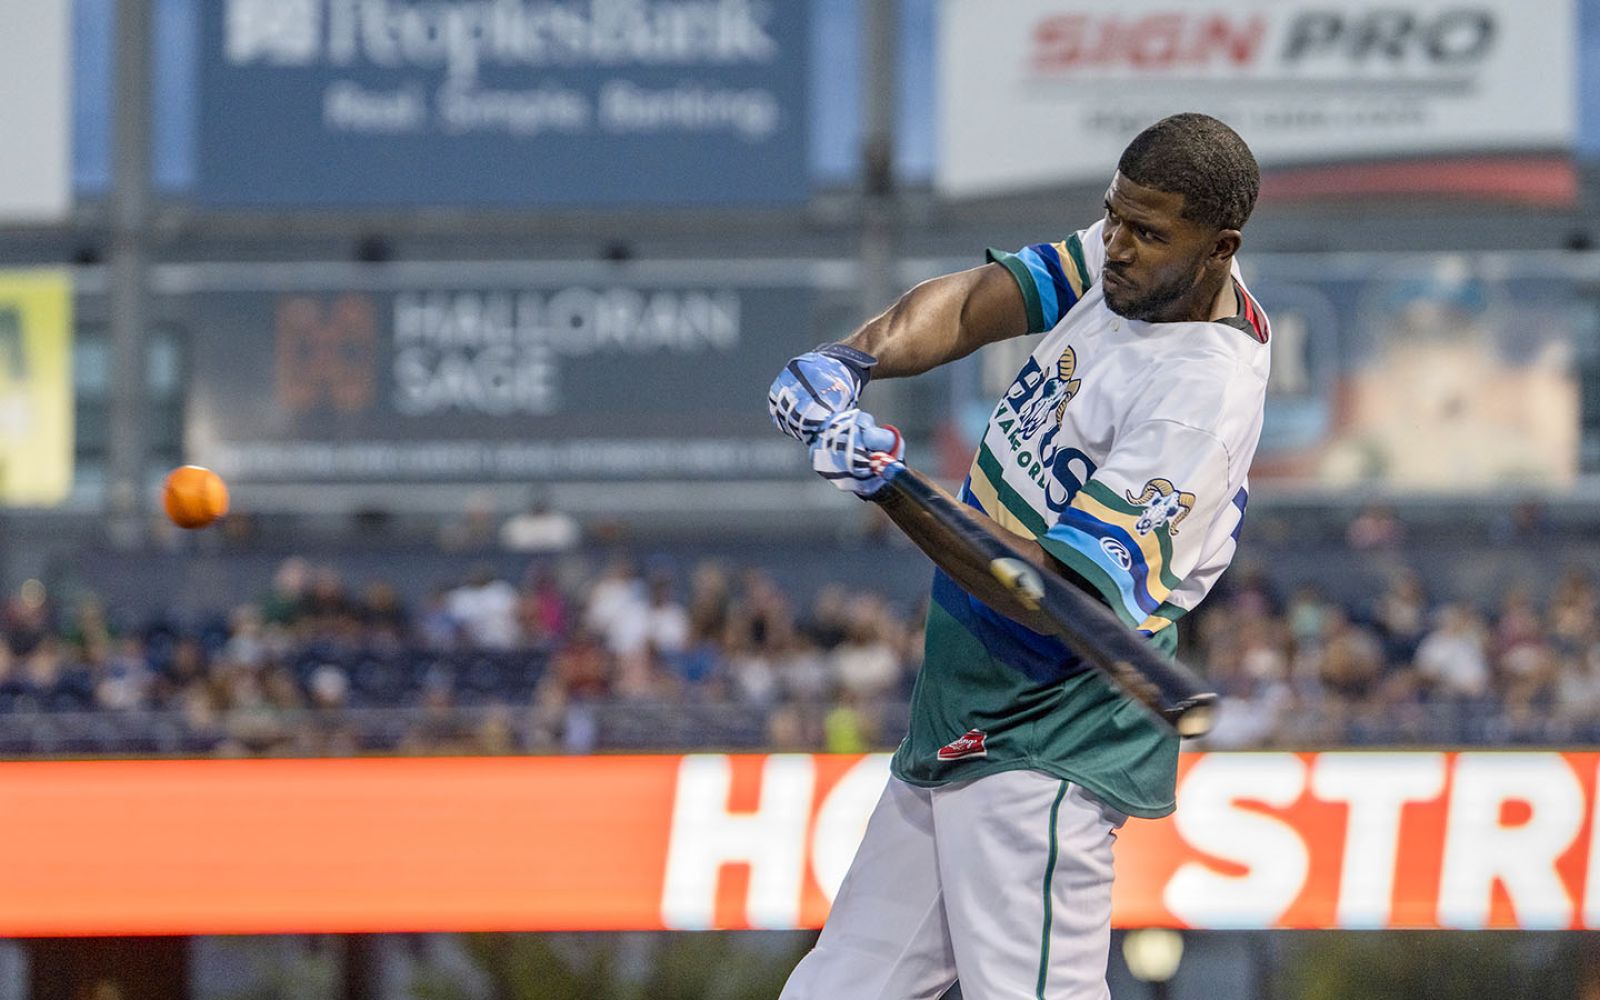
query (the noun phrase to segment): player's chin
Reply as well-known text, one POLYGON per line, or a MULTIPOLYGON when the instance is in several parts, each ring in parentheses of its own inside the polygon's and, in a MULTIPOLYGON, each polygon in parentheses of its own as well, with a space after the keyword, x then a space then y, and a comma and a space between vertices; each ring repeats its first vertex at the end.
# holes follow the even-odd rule
POLYGON ((1104 300, 1108 308, 1115 313, 1129 319, 1136 319, 1140 306, 1139 300, 1134 296, 1121 291, 1114 291, 1108 286, 1105 292, 1104 300))

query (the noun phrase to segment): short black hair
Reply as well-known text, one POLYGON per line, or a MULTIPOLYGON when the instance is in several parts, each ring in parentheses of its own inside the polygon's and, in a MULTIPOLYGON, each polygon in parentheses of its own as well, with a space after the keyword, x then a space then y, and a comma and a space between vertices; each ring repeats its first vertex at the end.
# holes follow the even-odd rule
POLYGON ((1214 117, 1197 113, 1180 113, 1160 120, 1137 135, 1124 150, 1117 167, 1119 174, 1139 185, 1184 196, 1183 217, 1219 229, 1241 229, 1251 215, 1260 187, 1259 166, 1247 145, 1233 129, 1214 117))

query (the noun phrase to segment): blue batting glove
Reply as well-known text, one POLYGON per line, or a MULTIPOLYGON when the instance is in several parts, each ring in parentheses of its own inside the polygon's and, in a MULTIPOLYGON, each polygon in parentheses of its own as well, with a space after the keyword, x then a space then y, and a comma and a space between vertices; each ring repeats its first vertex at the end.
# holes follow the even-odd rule
POLYGON ((838 343, 825 345, 791 360, 772 383, 768 397, 769 412, 780 431, 808 445, 814 442, 823 425, 836 414, 854 407, 862 389, 870 378, 870 370, 878 361, 873 356, 838 343))
POLYGON ((898 430, 891 426, 878 426, 872 415, 858 409, 848 409, 836 415, 824 425, 811 449, 813 469, 842 490, 868 499, 886 485, 881 473, 887 463, 900 460, 904 453, 904 441, 898 430))

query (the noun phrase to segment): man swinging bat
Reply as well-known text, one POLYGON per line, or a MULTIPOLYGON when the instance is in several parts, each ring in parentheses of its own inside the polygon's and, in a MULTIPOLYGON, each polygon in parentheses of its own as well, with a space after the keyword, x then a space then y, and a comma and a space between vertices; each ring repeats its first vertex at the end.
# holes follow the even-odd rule
MULTIPOLYGON (((772 384, 768 404, 779 428, 810 446, 814 469, 844 490, 888 503, 904 442, 857 405, 868 379, 917 375, 1003 338, 1042 335, 995 410, 958 498, 986 530, 999 530, 1027 563, 995 563, 1007 593, 1038 603, 1044 592, 1025 575, 1030 566, 1097 596, 1125 625, 1170 652, 1178 619, 1202 600, 1232 558, 1248 495, 1246 475, 1259 438, 1268 369, 1268 320, 1242 283, 1235 258, 1259 188, 1258 166, 1243 139, 1215 118, 1185 113, 1156 122, 1128 144, 1106 193, 1103 219, 1061 241, 990 254, 987 265, 921 283, 847 339, 793 359, 772 384)), ((816 948, 794 969, 781 1000, 934 1000, 959 978, 965 1000, 1099 1000, 1105 998, 1114 834, 1127 816, 1160 817, 1173 811, 1178 736, 1063 639, 971 584, 965 589, 942 567, 936 572, 909 732, 816 948)))

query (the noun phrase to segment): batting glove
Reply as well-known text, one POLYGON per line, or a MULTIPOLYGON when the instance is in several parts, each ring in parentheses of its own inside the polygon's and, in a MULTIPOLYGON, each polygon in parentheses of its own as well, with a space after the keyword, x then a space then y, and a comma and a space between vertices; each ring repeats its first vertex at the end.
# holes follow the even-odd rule
POLYGON ((880 474, 887 463, 900 460, 904 453, 904 441, 898 430, 892 426, 878 426, 872 415, 858 409, 848 409, 836 415, 825 424, 811 449, 813 469, 841 489, 867 499, 886 485, 880 474))
POLYGON ((838 343, 825 345, 791 360, 772 383, 768 397, 769 412, 780 431, 808 445, 814 442, 823 425, 836 414, 854 407, 861 391, 870 377, 870 370, 878 361, 873 356, 838 343))

